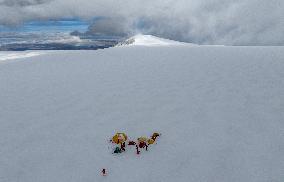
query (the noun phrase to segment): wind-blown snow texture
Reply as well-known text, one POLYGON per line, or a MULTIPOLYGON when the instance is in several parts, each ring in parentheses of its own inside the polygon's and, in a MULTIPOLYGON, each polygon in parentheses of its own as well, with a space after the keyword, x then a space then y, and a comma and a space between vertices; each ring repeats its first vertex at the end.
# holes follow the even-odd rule
POLYGON ((90 182, 106 181, 135 182, 209 182, 282 182, 284 178, 284 104, 284 47, 203 47, 197 46, 159 47, 128 46, 95 51, 65 51, 51 52, 31 58, 24 58, 16 62, 12 60, 0 63, 0 182, 90 182), (162 132, 162 136, 156 145, 150 147, 148 152, 143 152, 139 157, 134 153, 134 149, 121 155, 112 155, 107 140, 117 131, 124 131, 132 138, 150 134, 154 131, 162 132), (109 173, 106 177, 100 175, 101 168, 106 168, 109 173))

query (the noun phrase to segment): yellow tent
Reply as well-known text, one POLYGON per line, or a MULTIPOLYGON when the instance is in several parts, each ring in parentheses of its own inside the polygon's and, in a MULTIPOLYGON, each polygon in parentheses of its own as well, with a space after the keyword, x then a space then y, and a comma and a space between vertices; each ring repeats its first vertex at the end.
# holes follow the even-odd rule
POLYGON ((148 139, 147 141, 149 145, 154 144, 155 140, 151 139, 148 139))
POLYGON ((157 137, 161 135, 160 134, 155 132, 155 133, 152 134, 151 138, 154 140, 156 140, 157 137))
POLYGON ((146 137, 139 137, 138 140, 140 142, 145 142, 149 139, 146 137))
POLYGON ((112 141, 114 143, 119 144, 124 143, 127 139, 127 135, 124 133, 117 133, 113 136, 112 141))

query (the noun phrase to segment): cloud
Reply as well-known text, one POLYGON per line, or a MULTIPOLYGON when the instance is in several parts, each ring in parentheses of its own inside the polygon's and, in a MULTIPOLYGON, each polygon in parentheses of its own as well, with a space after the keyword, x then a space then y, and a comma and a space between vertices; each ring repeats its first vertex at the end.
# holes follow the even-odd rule
POLYGON ((22 7, 34 5, 41 4, 43 4, 49 1, 43 0, 2 0, 1 2, 0 0, 0 5, 4 6, 13 7, 22 7))
POLYGON ((177 0, 84 0, 0 0, 0 24, 11 25, 15 25, 25 21, 34 20, 79 17, 85 19, 89 19, 100 16, 105 18, 90 26, 89 32, 120 35, 125 35, 134 34, 138 32, 152 34, 168 38, 184 41, 203 44, 247 45, 284 45, 284 0, 177 0))
POLYGON ((118 36, 122 37, 125 36, 130 35, 132 34, 132 30, 134 27, 129 25, 127 22, 127 20, 123 18, 103 18, 96 21, 95 22, 95 23, 90 25, 87 32, 85 33, 90 34, 99 35, 118 36))

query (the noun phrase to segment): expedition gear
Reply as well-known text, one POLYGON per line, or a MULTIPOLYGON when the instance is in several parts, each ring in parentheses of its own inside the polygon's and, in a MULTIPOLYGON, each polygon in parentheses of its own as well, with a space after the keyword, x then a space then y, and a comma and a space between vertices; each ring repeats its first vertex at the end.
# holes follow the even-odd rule
POLYGON ((112 138, 112 142, 118 144, 124 143, 127 139, 127 135, 124 133, 116 133, 112 138))
POLYGON ((140 137, 136 140, 138 140, 138 142, 145 142, 149 139, 146 137, 140 137))
POLYGON ((125 151, 125 142, 121 143, 121 150, 124 151, 125 151))
POLYGON ((133 141, 129 141, 128 145, 135 145, 137 144, 133 141))
POLYGON ((139 142, 139 148, 144 148, 146 144, 145 142, 139 142))
POLYGON ((155 140, 151 138, 152 139, 148 139, 147 142, 149 145, 156 143, 155 142, 155 140))
POLYGON ((148 149, 148 144, 147 146, 146 142, 139 142, 139 148, 146 148, 146 152, 148 149))
POLYGON ((137 145, 136 146, 136 154, 139 155, 140 153, 140 152, 137 145))
POLYGON ((160 134, 155 132, 155 133, 152 134, 151 139, 153 139, 155 141, 158 136, 160 136, 160 134))
POLYGON ((161 134, 154 132, 151 136, 150 138, 144 136, 137 138, 137 141, 130 140, 130 141, 127 140, 128 138, 126 134, 124 133, 117 133, 112 137, 111 142, 115 144, 117 144, 115 149, 113 153, 121 153, 125 151, 126 151, 126 143, 127 141, 129 146, 135 145, 136 149, 136 154, 139 155, 141 151, 139 151, 139 148, 143 149, 143 148, 147 151, 148 151, 148 147, 156 142, 157 136, 158 138, 161 134))
POLYGON ((139 148, 146 148, 146 152, 148 149, 148 145, 147 144, 148 138, 146 137, 139 137, 138 140, 138 144, 139 148))
POLYGON ((122 150, 118 147, 116 147, 113 153, 122 153, 122 150))

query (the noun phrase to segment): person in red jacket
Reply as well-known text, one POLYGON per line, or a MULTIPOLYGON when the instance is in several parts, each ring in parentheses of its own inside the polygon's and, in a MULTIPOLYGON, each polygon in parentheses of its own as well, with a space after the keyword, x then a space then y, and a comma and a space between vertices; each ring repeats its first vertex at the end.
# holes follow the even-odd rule
POLYGON ((139 143, 139 148, 145 148, 146 146, 146 152, 148 149, 148 144, 147 146, 146 142, 142 141, 140 142, 139 143))

